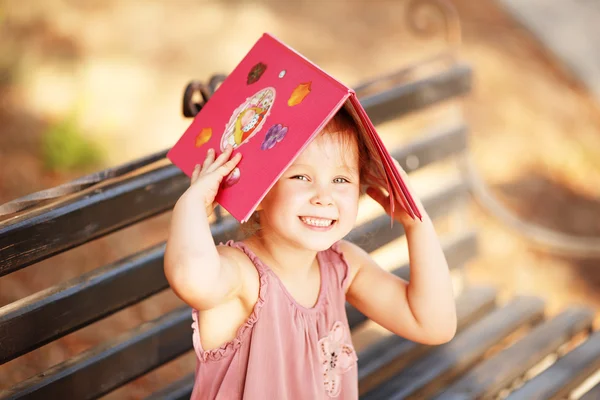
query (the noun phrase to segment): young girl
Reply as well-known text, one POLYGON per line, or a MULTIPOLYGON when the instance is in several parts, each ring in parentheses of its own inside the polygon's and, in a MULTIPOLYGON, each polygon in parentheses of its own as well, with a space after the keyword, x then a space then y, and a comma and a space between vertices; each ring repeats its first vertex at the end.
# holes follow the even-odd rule
MULTIPOLYGON (((455 304, 448 267, 432 223, 419 202, 423 220, 412 220, 398 205, 392 217, 405 226, 411 269, 409 283, 380 268, 364 250, 342 239, 352 229, 356 219, 361 185, 369 185, 369 158, 350 116, 342 109, 302 152, 263 199, 255 217, 260 228, 246 240, 214 246, 208 222, 220 184, 242 159, 239 153, 232 157, 231 146, 217 157, 211 150, 202 165, 195 168, 189 189, 181 196, 174 208, 164 262, 166 276, 174 292, 193 308, 193 342, 198 361, 192 399, 358 399, 357 363, 344 306, 347 301, 371 319, 392 332, 413 341, 432 345, 447 342, 454 336, 456 328, 455 304)), ((369 187, 366 192, 388 211, 387 196, 376 187, 369 187)))

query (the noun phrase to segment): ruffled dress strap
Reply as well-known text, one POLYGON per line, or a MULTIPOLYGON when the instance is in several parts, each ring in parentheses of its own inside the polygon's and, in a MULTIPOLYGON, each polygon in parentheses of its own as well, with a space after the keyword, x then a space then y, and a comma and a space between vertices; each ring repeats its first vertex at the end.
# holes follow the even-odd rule
POLYGON ((245 253, 252 262, 256 268, 259 276, 259 295, 252 312, 244 324, 240 326, 234 339, 225 343, 217 348, 205 351, 202 347, 199 333, 198 316, 198 310, 192 309, 192 327, 193 331, 192 336, 194 348, 199 360, 204 362, 209 361, 217 361, 234 353, 248 336, 259 317, 261 310, 265 303, 267 296, 268 278, 267 269, 257 256, 243 243, 230 240, 225 243, 226 246, 238 248, 245 253))
POLYGON ((338 241, 331 246, 330 249, 326 251, 327 256, 330 262, 337 277, 337 283, 345 292, 349 284, 351 272, 350 267, 348 263, 340 246, 340 242, 338 241))

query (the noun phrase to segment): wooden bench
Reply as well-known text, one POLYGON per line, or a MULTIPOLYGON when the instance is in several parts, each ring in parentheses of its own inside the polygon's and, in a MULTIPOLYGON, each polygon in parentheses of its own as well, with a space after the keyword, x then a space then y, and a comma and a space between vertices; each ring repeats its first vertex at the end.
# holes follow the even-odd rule
MULTIPOLYGON (((453 181, 434 184, 437 190, 422 197, 424 205, 439 227, 441 238, 456 284, 459 330, 452 342, 439 346, 423 346, 383 332, 350 305, 347 311, 357 349, 361 397, 365 399, 393 399, 416 398, 456 399, 489 398, 510 393, 510 399, 560 398, 577 387, 600 367, 600 333, 592 333, 593 312, 587 308, 572 307, 555 316, 546 316, 543 298, 523 296, 499 303, 495 288, 469 285, 465 278, 464 265, 477 254, 477 230, 461 218, 469 201, 469 183, 463 174, 456 173, 453 181)), ((170 210, 189 184, 189 179, 173 166, 164 162, 149 165, 133 173, 102 182, 54 203, 32 207, 0 222, 0 277, 7 280, 9 274, 170 210)), ((164 243, 149 248, 132 250, 130 256, 6 305, 0 309, 0 365, 8 362, 163 291, 170 290, 163 273, 164 243)), ((44 371, 3 390, 0 394, 1 399, 83 399, 100 397, 192 351, 190 308, 182 306, 116 337, 106 337, 106 341, 44 371)), ((418 110, 467 94, 471 90, 471 67, 461 64, 453 64, 440 71, 408 82, 390 78, 361 89, 361 100, 375 123, 379 126, 418 110)), ((416 140, 394 149, 392 153, 409 173, 460 160, 468 146, 466 125, 462 121, 459 125, 435 127, 432 132, 423 132, 416 140)), ((389 217, 380 214, 365 220, 349 234, 348 239, 359 244, 378 258, 389 244, 402 239, 403 232, 400 223, 390 228, 389 217)), ((156 399, 187 399, 191 394, 194 368, 190 368, 149 398, 156 399)), ((211 226, 216 243, 240 238, 239 226, 230 218, 219 216, 211 226)), ((395 274, 408 279, 409 266, 402 264, 393 269, 395 274)), ((599 387, 590 390, 588 398, 598 398, 599 387)), ((210 84, 203 94, 210 97, 210 84)))

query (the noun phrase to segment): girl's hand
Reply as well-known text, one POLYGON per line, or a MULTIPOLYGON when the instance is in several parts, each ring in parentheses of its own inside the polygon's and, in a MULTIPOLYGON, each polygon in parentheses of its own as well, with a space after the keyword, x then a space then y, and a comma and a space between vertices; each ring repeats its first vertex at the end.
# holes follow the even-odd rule
MULTIPOLYGON (((369 187, 366 192, 369 196, 379 203, 384 209, 386 213, 404 226, 405 230, 420 222, 418 218, 414 219, 406 212, 399 202, 396 202, 395 209, 393 215, 390 211, 390 205, 389 196, 384 193, 381 189, 373 187, 369 187)), ((424 220, 427 216, 426 212, 419 198, 415 194, 414 190, 410 187, 408 175, 406 173, 400 165, 397 160, 393 159, 394 163, 398 170, 404 182, 408 188, 424 220)))
POLYGON ((214 149, 209 149, 206 157, 202 165, 196 165, 192 174, 191 181, 190 190, 200 195, 205 205, 207 217, 211 215, 216 205, 215 198, 218 192, 222 180, 232 172, 241 159, 241 153, 237 153, 234 157, 230 159, 233 149, 229 144, 224 151, 215 160, 215 154, 214 149))

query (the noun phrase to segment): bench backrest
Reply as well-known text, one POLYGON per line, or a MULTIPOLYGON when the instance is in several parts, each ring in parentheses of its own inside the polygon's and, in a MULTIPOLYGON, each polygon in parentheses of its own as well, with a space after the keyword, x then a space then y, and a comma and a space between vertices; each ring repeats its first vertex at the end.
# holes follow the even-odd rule
MULTIPOLYGON (((169 211, 189 185, 189 179, 165 159, 115 179, 105 181, 54 203, 31 208, 0 222, 0 279, 10 280, 13 273, 169 211)), ((148 299, 148 307, 160 307, 160 299, 149 297, 168 290, 162 263, 165 245, 163 241, 153 247, 128 249, 131 255, 23 298, 16 298, 0 309, 0 376, 10 368, 36 369, 35 362, 25 356, 51 342, 64 340, 67 335, 148 299)), ((55 365, 15 384, 0 395, 11 398, 94 398, 110 392, 192 350, 190 308, 182 305, 113 338, 110 334, 105 341, 55 365)), ((360 98, 373 122, 378 126, 425 108, 462 95, 470 90, 471 70, 467 65, 453 64, 435 74, 407 82, 378 82, 379 88, 360 98)), ((443 126, 420 135, 414 142, 392 149, 392 154, 409 173, 459 156, 467 147, 467 126, 443 126)), ((390 229, 389 217, 379 214, 356 227, 347 237, 373 253, 402 236, 402 225, 396 224, 390 229)), ((442 218, 464 203, 469 189, 466 181, 459 179, 421 199, 432 218, 442 218)), ((476 237, 473 231, 452 227, 442 239, 450 267, 459 267, 476 252, 476 237)), ((238 223, 224 216, 210 226, 216 243, 239 237, 238 223)), ((190 368, 168 375, 174 380, 183 374, 185 379, 167 391, 177 399, 176 390, 184 397, 190 393, 190 368)), ((358 327, 367 318, 348 305, 347 311, 351 327, 358 327)), ((408 265, 399 265, 394 270, 399 276, 408 277, 408 265)), ((58 264, 56 268, 70 268, 58 264)))

